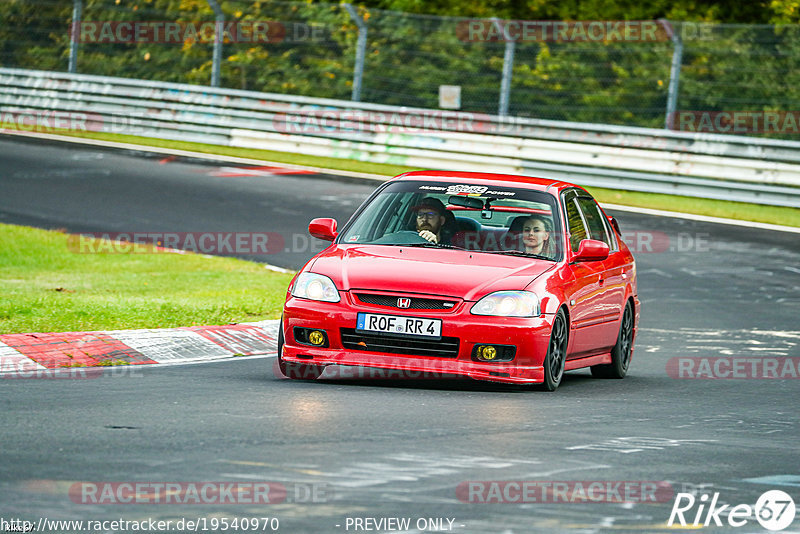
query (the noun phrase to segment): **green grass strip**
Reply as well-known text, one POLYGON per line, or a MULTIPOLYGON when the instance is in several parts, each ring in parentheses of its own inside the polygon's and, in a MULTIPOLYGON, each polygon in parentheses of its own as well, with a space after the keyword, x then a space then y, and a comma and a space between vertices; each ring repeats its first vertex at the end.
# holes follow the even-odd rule
MULTIPOLYGON (((192 142, 167 140, 101 132, 82 132, 68 131, 64 135, 163 148, 197 152, 207 154, 230 156, 329 169, 349 171, 381 175, 391 177, 403 173, 420 169, 406 166, 366 162, 354 160, 330 157, 315 156, 258 149, 240 148, 192 142)), ((59 131, 54 133, 63 134, 59 131)))
POLYGON ((586 187, 600 203, 608 203, 685 213, 716 217, 758 222, 795 227, 800 227, 800 209, 787 207, 778 207, 747 203, 650 193, 615 190, 591 187, 586 187))
POLYGON ((0 333, 50 332, 173 327, 199 325, 214 325, 279 318, 291 275, 269 271, 262 264, 229 258, 152 251, 146 247, 98 247, 93 250, 123 250, 127 252, 81 253, 68 244, 68 234, 0 223, 0 333))

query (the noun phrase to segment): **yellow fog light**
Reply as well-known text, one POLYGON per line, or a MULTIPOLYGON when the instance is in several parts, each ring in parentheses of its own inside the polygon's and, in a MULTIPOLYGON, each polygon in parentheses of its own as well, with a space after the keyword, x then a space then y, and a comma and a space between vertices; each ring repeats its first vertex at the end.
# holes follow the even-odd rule
POLYGON ((484 346, 479 349, 478 355, 481 359, 489 361, 493 360, 497 355, 497 350, 492 346, 484 346))
POLYGON ((317 346, 325 344, 325 337, 322 331, 315 330, 315 331, 310 332, 308 338, 310 343, 317 346))

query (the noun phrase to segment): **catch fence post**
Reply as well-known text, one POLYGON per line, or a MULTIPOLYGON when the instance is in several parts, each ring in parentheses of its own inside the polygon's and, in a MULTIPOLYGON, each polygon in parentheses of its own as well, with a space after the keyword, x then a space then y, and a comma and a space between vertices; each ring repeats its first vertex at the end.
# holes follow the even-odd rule
POLYGON ((665 19, 661 19, 660 21, 671 40, 674 47, 671 63, 670 76, 668 90, 665 123, 665 128, 671 130, 675 129, 675 116, 679 91, 679 82, 681 69, 683 50, 683 45, 682 40, 671 23, 665 19))
POLYGON ((70 45, 68 69, 68 73, 77 73, 77 58, 79 50, 80 29, 82 17, 82 8, 83 10, 82 0, 74 0, 73 5, 72 23, 70 35, 70 45))
POLYGON ((223 34, 225 18, 223 11, 216 0, 207 0, 209 5, 215 13, 215 33, 212 56, 212 67, 211 86, 216 87, 220 87, 220 79, 224 33, 223 34))
POLYGON ((361 99, 361 92, 364 66, 366 50, 368 28, 366 23, 358 13, 353 5, 348 3, 342 4, 347 11, 351 18, 356 24, 359 30, 357 43, 353 81, 351 100, 358 103, 361 99))

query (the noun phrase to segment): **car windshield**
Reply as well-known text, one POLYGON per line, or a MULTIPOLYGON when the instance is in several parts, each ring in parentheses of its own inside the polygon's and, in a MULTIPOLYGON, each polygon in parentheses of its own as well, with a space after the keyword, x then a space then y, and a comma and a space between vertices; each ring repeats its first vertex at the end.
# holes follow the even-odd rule
POLYGON ((368 244, 398 246, 440 247, 498 254, 522 255, 558 261, 562 255, 562 246, 557 236, 561 235, 561 224, 554 196, 544 192, 520 188, 502 187, 489 183, 484 185, 417 181, 400 181, 390 183, 376 194, 357 214, 336 241, 345 244, 368 244))

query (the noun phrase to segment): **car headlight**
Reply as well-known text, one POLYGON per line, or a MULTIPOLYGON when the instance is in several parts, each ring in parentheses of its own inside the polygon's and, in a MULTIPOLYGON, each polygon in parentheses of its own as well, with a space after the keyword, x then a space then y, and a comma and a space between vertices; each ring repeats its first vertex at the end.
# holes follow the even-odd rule
POLYGON ((323 275, 307 272, 302 272, 296 279, 291 292, 292 296, 313 300, 331 302, 340 302, 340 295, 332 280, 328 277, 323 275))
POLYGON ((479 300, 471 309, 471 313, 477 315, 481 315, 515 317, 532 317, 540 315, 539 306, 539 300, 535 293, 524 291, 499 291, 490 294, 479 300))

